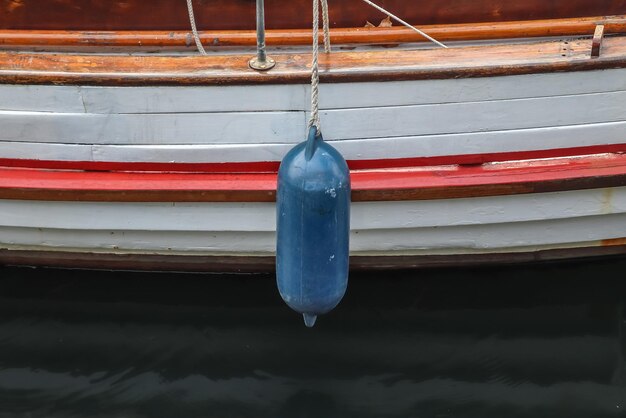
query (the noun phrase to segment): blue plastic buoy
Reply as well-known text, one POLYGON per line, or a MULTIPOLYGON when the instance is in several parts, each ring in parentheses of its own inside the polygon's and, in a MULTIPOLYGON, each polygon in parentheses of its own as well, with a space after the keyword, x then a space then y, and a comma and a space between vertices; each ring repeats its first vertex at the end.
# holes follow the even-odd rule
POLYGON ((349 263, 350 196, 351 191, 349 170, 345 160, 338 151, 324 141, 314 125, 309 131, 308 139, 291 150, 282 161, 278 175, 277 204, 277 254, 276 261, 278 289, 284 301, 293 309, 302 314, 306 325, 310 328, 314 325, 318 315, 325 314, 338 305, 347 290, 349 263))

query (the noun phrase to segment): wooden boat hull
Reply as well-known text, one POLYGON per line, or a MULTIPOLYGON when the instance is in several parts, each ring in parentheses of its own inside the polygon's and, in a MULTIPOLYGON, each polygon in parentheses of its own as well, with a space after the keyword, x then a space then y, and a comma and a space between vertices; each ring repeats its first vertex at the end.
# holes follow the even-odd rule
MULTIPOLYGON (((625 253, 626 241, 626 186, 565 192, 418 201, 353 202, 351 244, 352 267, 391 268, 496 262, 519 262, 625 253)), ((197 203, 89 202, 0 200, 0 211, 4 214, 0 228, 1 243, 0 260, 8 263, 84 267, 207 271, 215 269, 233 271, 267 270, 272 268, 275 245, 275 216, 273 203, 197 203)))
MULTIPOLYGON (((448 50, 414 49, 337 52, 323 58, 321 105, 324 136, 347 158, 353 177, 351 251, 353 267, 376 268, 412 267, 460 263, 515 262, 625 253, 626 245, 626 78, 626 37, 606 38, 600 58, 591 58, 591 39, 534 40, 459 47, 448 50)), ((207 57, 6 52, 0 54, 0 263, 106 268, 250 271, 272 269, 275 244, 275 181, 279 161, 294 144, 303 140, 308 118, 308 55, 298 52, 277 54, 277 68, 264 75, 247 68, 247 54, 222 54, 207 57)))
MULTIPOLYGON (((569 157, 470 166, 365 170, 353 170, 353 198, 351 232, 351 251, 354 267, 400 267, 481 262, 510 262, 623 253, 626 240, 626 156, 610 153, 591 156, 569 157)), ((1 259, 5 262, 73 266, 207 270, 262 270, 271 268, 275 246, 275 173, 262 173, 210 175, 187 173, 94 173, 6 168, 0 171, 1 259)))
MULTIPOLYGON (((354 169, 470 163, 613 152, 626 149, 626 69, 455 79, 325 84, 321 89, 321 107, 325 138, 341 151, 354 169)), ((0 85, 0 125, 0 160, 3 165, 57 168, 217 172, 276 171, 280 160, 292 146, 303 140, 307 116, 308 86, 303 84, 241 86, 149 87, 7 85, 0 85)))

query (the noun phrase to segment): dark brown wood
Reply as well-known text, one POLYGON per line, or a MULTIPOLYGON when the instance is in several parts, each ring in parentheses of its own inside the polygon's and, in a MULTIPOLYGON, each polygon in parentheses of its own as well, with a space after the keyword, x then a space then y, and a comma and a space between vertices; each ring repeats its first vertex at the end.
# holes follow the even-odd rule
POLYGON ((0 188, 0 199, 29 200, 56 201, 79 201, 102 202, 276 202, 276 190, 269 191, 261 190, 211 190, 190 188, 186 190, 82 190, 39 188, 0 188))
POLYGON ((393 189, 352 190, 352 201, 358 202, 377 201, 429 200, 513 195, 520 194, 554 192, 626 186, 626 174, 617 176, 601 176, 585 178, 577 178, 562 180, 558 180, 472 186, 457 186, 393 189))
POLYGON ((594 34, 592 41, 592 45, 591 56, 593 58, 599 58, 600 56, 605 30, 605 25, 597 25, 595 29, 594 34))
MULTIPOLYGON (((4 250, 0 250, 0 265, 67 268, 137 271, 166 271, 248 273, 275 272, 275 258, 271 256, 214 256, 134 254, 113 254, 59 251, 4 250)), ((436 255, 384 256, 350 256, 350 269, 354 271, 365 270, 391 270, 448 267, 453 266, 460 267, 533 263, 552 261, 559 261, 595 257, 622 256, 626 255, 626 245, 604 245, 606 246, 543 250, 531 252, 498 253, 488 254, 436 255)))
MULTIPOLYGON (((616 68, 626 68, 626 36, 605 38, 602 57, 590 61, 591 40, 575 40, 568 43, 553 41, 489 45, 443 49, 414 50, 392 49, 324 54, 320 58, 320 75, 322 82, 378 81, 477 77, 616 68), (568 54, 561 53, 564 47, 568 47, 568 54)), ((248 67, 249 54, 196 56, 53 54, 0 52, 0 83, 17 84, 68 84, 125 86, 148 85, 277 84, 310 82, 310 54, 272 54, 278 65, 269 72, 255 72, 248 67)))
POLYGON ((616 245, 614 246, 606 246, 560 249, 543 250, 532 252, 500 253, 484 254, 442 255, 404 256, 350 257, 350 267, 352 271, 369 270, 390 270, 432 268, 465 267, 495 265, 523 264, 571 260, 594 257, 626 256, 626 245, 616 245))
MULTIPOLYGON (((117 48, 121 50, 142 49, 195 50, 195 44, 191 39, 190 31, 88 31, 0 30, 0 48, 37 48, 47 50, 69 49, 94 50, 106 48, 117 48)), ((605 32, 613 34, 626 33, 626 16, 615 16, 610 18, 600 17, 504 22, 439 25, 422 26, 420 29, 442 42, 498 39, 562 36, 588 36, 601 23, 605 28, 605 32)), ((330 30, 332 42, 337 45, 352 44, 393 44, 409 42, 427 42, 424 37, 402 26, 395 27, 355 28, 338 28, 330 30)), ((200 35, 203 44, 210 48, 226 46, 256 46, 256 32, 251 30, 225 31, 202 31, 200 35)), ((310 29, 291 29, 289 30, 268 30, 266 36, 268 46, 303 45, 310 45, 310 29)))
POLYGON ((226 272, 245 273, 266 272, 273 271, 275 267, 275 258, 271 256, 196 256, 141 254, 121 254, 56 251, 0 250, 0 265, 10 265, 90 269, 104 269, 134 271, 177 271, 200 272, 226 272))
MULTIPOLYGON (((71 30, 188 30, 189 24, 185 1, 153 0, 0 0, 0 29, 46 29, 71 30)), ((382 6, 413 24, 443 24, 563 18, 625 14, 626 10, 626 1, 622 0, 448 0, 444 2, 437 0, 378 0, 382 6)), ((202 30, 255 29, 255 2, 250 0, 195 0, 194 4, 198 27, 202 30)), ((311 0, 276 0, 266 2, 266 24, 269 29, 309 28, 311 20, 311 0)), ((364 27, 367 21, 377 22, 387 16, 358 0, 329 1, 331 22, 334 27, 364 27)))

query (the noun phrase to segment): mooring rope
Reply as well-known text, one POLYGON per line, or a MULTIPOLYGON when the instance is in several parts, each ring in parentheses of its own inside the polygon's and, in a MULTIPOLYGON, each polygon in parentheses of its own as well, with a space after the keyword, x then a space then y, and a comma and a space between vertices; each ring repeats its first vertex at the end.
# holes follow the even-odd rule
POLYGON ((318 133, 321 132, 321 124, 319 114, 319 30, 319 5, 318 1, 322 4, 324 44, 324 49, 327 54, 331 51, 327 0, 317 0, 313 0, 313 41, 311 77, 311 118, 309 122, 309 127, 316 126, 318 133))
POLYGON ((320 0, 322 8, 323 24, 323 29, 324 43, 325 53, 330 53, 331 51, 330 37, 329 22, 329 17, 328 4, 327 0, 320 0))
POLYGON ((192 0, 187 0, 187 5, 190 22, 193 35, 197 49, 201 55, 207 55, 207 54, 202 44, 197 30, 195 18, 193 10, 192 0))
POLYGON ((427 39, 434 43, 443 48, 448 48, 446 45, 440 42, 413 26, 403 20, 381 7, 369 0, 363 0, 364 2, 382 12, 387 14, 387 15, 400 23, 418 33, 427 39))
MULTIPOLYGON (((324 50, 327 54, 331 52, 329 15, 327 0, 313 0, 313 29, 311 81, 311 117, 308 125, 316 127, 318 132, 321 132, 321 124, 319 114, 319 13, 319 8, 320 2, 322 9, 323 31, 324 50)), ((362 0, 366 3, 380 11, 407 27, 415 31, 432 42, 444 48, 449 48, 440 42, 369 0, 362 0)), ((207 55, 198 33, 194 14, 192 0, 187 0, 187 7, 192 31, 196 46, 200 54, 207 55)))

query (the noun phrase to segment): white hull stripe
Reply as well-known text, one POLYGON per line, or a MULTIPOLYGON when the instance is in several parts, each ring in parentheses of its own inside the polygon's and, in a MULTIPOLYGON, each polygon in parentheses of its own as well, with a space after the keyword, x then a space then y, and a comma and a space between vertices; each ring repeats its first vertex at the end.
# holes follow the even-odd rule
MULTIPOLYGON (((74 86, 0 85, 0 110, 65 113, 118 114, 238 112, 305 111, 309 109, 309 85, 301 85, 174 87, 110 87, 74 86)), ((626 68, 609 70, 538 74, 484 78, 324 84, 320 86, 320 109, 346 109, 367 107, 405 106, 433 104, 474 102, 613 92, 626 90, 626 68)))
MULTIPOLYGON (((598 242, 626 237, 626 187, 608 189, 433 201, 356 203, 352 208, 351 250, 355 254, 372 254, 393 255, 418 253, 433 254, 476 252, 531 251, 539 247, 561 248, 573 247, 582 242, 598 242)), ((207 254, 221 253, 245 255, 271 254, 274 250, 274 205, 260 203, 248 204, 200 203, 196 204, 148 203, 83 203, 0 201, 0 209, 6 214, 0 222, 0 248, 19 248, 117 252, 207 254)))
MULTIPOLYGON (((626 121, 581 125, 475 133, 367 139, 357 139, 346 141, 332 141, 333 145, 349 160, 393 159, 469 155, 566 149, 580 147, 626 144, 626 121)), ((108 162, 194 163, 214 163, 279 161, 295 144, 253 144, 133 145, 68 144, 52 143, 2 141, 0 145, 0 158, 53 161, 108 162)))

